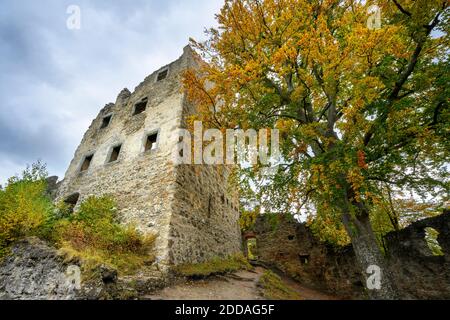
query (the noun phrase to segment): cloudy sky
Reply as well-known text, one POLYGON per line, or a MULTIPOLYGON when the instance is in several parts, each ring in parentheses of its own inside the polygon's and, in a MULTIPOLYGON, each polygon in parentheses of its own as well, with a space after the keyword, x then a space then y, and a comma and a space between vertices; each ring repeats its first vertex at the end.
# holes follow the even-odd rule
POLYGON ((0 184, 4 183, 8 177, 21 172, 26 165, 40 159, 46 163, 50 174, 62 177, 82 136, 100 109, 108 102, 114 102, 118 93, 125 87, 132 90, 151 72, 179 57, 189 38, 203 39, 203 28, 215 25, 214 14, 220 10, 223 0, 72 0, 68 1, 42 0, 2 0, 0 6, 0 184), (78 5, 81 13, 81 29, 67 29, 67 20, 72 16, 66 12, 70 5, 78 5))

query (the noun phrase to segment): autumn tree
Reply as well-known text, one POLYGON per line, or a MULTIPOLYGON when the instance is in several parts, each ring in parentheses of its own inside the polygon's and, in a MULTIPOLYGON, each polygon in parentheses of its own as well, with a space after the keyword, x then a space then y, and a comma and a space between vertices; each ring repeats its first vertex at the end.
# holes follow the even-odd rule
POLYGON ((351 241, 363 276, 370 265, 380 266, 383 272, 381 289, 368 291, 372 298, 396 298, 396 290, 373 232, 369 214, 385 196, 386 185, 393 190, 410 190, 415 193, 436 195, 448 191, 448 167, 445 163, 449 152, 449 69, 448 8, 445 0, 382 0, 376 1, 338 0, 227 0, 217 17, 218 28, 207 30, 208 41, 192 43, 206 63, 200 70, 187 72, 184 79, 190 100, 198 106, 203 122, 218 128, 278 128, 281 134, 280 145, 282 159, 273 175, 263 175, 262 166, 241 169, 241 186, 248 189, 257 188, 259 205, 272 212, 276 210, 294 213, 307 206, 312 206, 325 224, 340 224, 351 241), (371 24, 380 15, 381 20, 371 24))

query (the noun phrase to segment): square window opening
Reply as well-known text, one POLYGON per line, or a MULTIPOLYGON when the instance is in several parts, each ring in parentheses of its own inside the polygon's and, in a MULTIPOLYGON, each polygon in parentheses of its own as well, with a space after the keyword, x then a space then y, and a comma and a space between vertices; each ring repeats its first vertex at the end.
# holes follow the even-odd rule
POLYGON ((80 197, 80 195, 79 193, 75 193, 67 197, 64 201, 64 202, 67 206, 69 213, 73 213, 76 206, 80 197))
POLYGON ((165 79, 167 77, 168 73, 168 69, 166 69, 158 73, 157 77, 157 81, 161 81, 165 79))
POLYGON ((154 150, 156 149, 157 143, 158 134, 156 133, 155 133, 147 136, 145 147, 145 151, 154 150))
POLYGON ((88 170, 91 164, 93 157, 93 155, 88 155, 90 156, 86 156, 83 162, 81 167, 80 172, 83 172, 88 170))
POLYGON ((147 98, 146 98, 136 104, 134 110, 133 115, 136 115, 141 113, 145 111, 147 106, 147 102, 148 102, 147 98))
POLYGON ((114 162, 118 160, 120 153, 122 145, 117 145, 119 146, 114 147, 111 152, 110 159, 109 157, 108 163, 114 162))
POLYGON ((103 117, 102 122, 101 129, 108 127, 111 121, 112 115, 107 116, 103 117))

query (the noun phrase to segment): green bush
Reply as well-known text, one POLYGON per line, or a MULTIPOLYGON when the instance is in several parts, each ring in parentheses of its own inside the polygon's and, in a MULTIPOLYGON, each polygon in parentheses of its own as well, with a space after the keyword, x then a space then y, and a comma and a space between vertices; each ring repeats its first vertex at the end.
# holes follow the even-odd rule
POLYGON ((68 218, 64 218, 56 223, 53 236, 58 245, 64 250, 77 253, 81 257, 87 259, 96 260, 100 263, 105 263, 110 265, 125 273, 133 271, 144 264, 153 260, 152 252, 155 236, 151 235, 145 236, 141 234, 131 225, 124 226, 119 222, 115 203, 113 199, 107 196, 101 197, 96 197, 92 196, 85 200, 77 211, 68 218))
POLYGON ((143 235, 130 225, 122 225, 118 218, 116 205, 113 199, 109 197, 91 197, 82 203, 77 211, 72 213, 63 202, 55 206, 49 198, 46 191, 47 186, 45 165, 38 162, 25 170, 21 177, 16 176, 9 179, 5 188, 0 188, 0 256, 6 254, 10 245, 21 238, 29 236, 37 236, 52 243, 66 253, 89 261, 93 266, 99 264, 107 264, 125 273, 131 272, 154 260, 152 253, 155 235, 143 235))

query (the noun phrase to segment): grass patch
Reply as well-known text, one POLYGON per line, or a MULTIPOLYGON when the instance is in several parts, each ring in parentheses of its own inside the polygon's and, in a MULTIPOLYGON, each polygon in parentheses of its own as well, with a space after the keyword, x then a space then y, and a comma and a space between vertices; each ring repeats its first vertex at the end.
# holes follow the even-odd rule
POLYGON ((237 254, 224 259, 216 257, 208 261, 203 263, 193 264, 185 264, 177 266, 174 270, 176 274, 192 278, 203 278, 214 275, 230 273, 240 270, 249 270, 254 269, 247 260, 242 254, 237 254))
POLYGON ((259 280, 258 285, 262 290, 263 297, 270 300, 297 300, 301 299, 300 295, 295 291, 291 288, 285 285, 280 277, 270 270, 266 270, 259 280))

